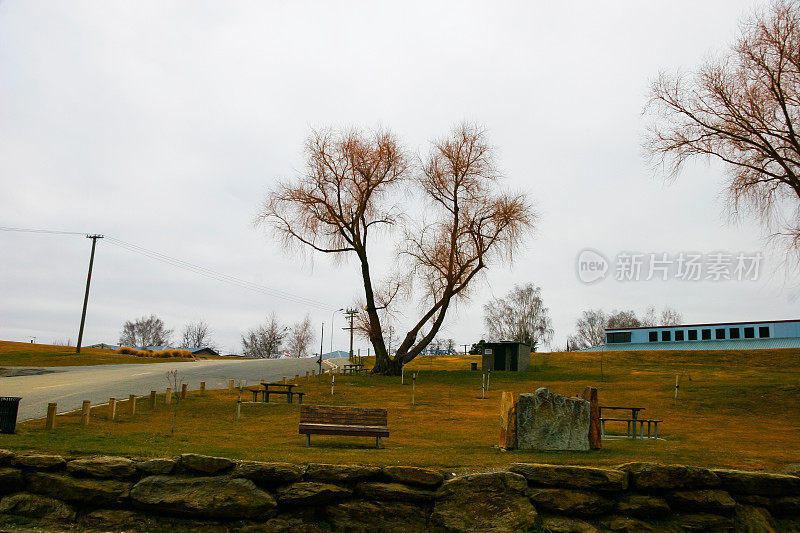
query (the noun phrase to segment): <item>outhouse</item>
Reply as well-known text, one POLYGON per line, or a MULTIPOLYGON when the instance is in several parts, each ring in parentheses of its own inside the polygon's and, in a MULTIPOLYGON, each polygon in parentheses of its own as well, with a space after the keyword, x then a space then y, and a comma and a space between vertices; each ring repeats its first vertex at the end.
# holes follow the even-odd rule
POLYGON ((482 370, 503 371, 528 371, 530 364, 530 359, 531 349, 529 345, 524 343, 513 341, 501 341, 495 342, 485 343, 484 352, 482 359, 482 370))

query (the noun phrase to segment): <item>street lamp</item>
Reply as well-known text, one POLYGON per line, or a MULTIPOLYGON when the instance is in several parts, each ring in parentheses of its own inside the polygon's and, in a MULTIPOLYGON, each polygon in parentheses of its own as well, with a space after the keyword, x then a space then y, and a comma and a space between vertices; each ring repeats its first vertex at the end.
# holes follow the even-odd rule
POLYGON ((334 316, 336 312, 339 312, 344 310, 344 308, 340 308, 332 312, 331 321, 331 331, 330 348, 330 352, 333 352, 333 330, 334 332, 333 326, 333 322, 334 316))

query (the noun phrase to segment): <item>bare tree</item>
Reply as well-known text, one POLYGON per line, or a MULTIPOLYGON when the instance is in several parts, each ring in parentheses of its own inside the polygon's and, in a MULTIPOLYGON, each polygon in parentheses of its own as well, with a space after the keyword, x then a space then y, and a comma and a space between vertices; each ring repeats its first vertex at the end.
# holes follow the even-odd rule
POLYGON ((243 350, 243 355, 250 357, 261 358, 270 358, 278 355, 286 335, 287 327, 283 326, 278 320, 273 311, 268 318, 266 323, 254 329, 249 330, 242 338, 243 350))
POLYGON ((541 296, 541 289, 530 283, 523 285, 515 285, 506 297, 493 299, 484 305, 484 323, 487 329, 487 335, 491 341, 512 340, 529 344, 534 352, 541 342, 548 343, 554 334, 548 308, 544 306, 541 296))
POLYGON ((302 357, 307 354, 309 348, 314 338, 310 316, 306 315, 304 319, 294 324, 289 332, 288 339, 288 352, 294 357, 302 357))
POLYGON ((137 347, 154 346, 165 346, 170 344, 170 340, 173 330, 167 329, 162 319, 154 315, 147 317, 142 317, 134 321, 128 321, 124 323, 119 342, 121 346, 137 347))
POLYGON ((606 314, 600 309, 582 311, 582 315, 576 322, 576 334, 570 338, 570 349, 584 349, 600 345, 605 342, 605 331, 608 318, 606 314))
POLYGON ((214 347, 211 338, 212 333, 209 326, 203 319, 194 322, 190 322, 182 329, 180 348, 214 347))
POLYGON ((436 336, 451 305, 467 296, 470 283, 496 260, 509 259, 533 221, 534 216, 525 196, 504 194, 496 190, 499 174, 493 162, 493 151, 486 141, 484 132, 474 125, 464 124, 454 129, 449 137, 433 144, 431 152, 420 169, 412 169, 407 155, 391 133, 383 131, 369 135, 353 130, 346 132, 313 132, 306 144, 306 172, 295 183, 279 183, 265 203, 258 221, 269 224, 286 245, 299 245, 318 252, 357 257, 363 284, 370 340, 376 356, 375 373, 398 375, 403 365, 414 359, 436 336), (412 279, 422 294, 420 315, 401 339, 394 358, 388 353, 379 311, 392 305, 412 279), (394 278, 381 286, 376 280, 368 249, 370 240, 380 229, 402 226, 404 237, 400 252, 408 278, 394 278), (394 199, 410 190, 419 191, 427 204, 426 219, 415 224, 398 215, 401 211, 394 199))
POLYGON ((617 329, 634 328, 642 326, 642 323, 633 310, 620 310, 622 311, 613 310, 606 320, 606 329, 617 329))
POLYGON ((662 311, 660 318, 660 326, 677 326, 683 324, 683 315, 675 309, 669 307, 665 307, 662 311))
POLYGON ((721 160, 727 167, 729 178, 727 192, 732 213, 747 211, 757 214, 769 230, 789 237, 793 249, 800 251, 800 144, 797 128, 800 115, 800 4, 790 0, 773 0, 768 7, 757 12, 742 23, 739 37, 726 53, 705 63, 691 76, 661 74, 652 85, 648 109, 654 114, 654 122, 645 141, 645 153, 658 165, 666 168, 670 177, 675 177, 686 161, 699 156, 721 160))
POLYGON ((172 400, 172 417, 170 434, 173 435, 175 431, 176 427, 178 408, 181 400, 181 396, 179 390, 182 386, 184 380, 180 375, 177 369, 166 372, 166 377, 167 383, 175 394, 174 398, 172 400))

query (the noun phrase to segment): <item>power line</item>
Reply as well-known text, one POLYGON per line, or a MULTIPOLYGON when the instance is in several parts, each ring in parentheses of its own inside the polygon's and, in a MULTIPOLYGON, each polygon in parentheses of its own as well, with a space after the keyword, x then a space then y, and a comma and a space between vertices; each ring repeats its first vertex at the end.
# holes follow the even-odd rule
MULTIPOLYGON (((110 244, 140 255, 189 271, 214 280, 226 283, 281 299, 323 310, 330 311, 333 307, 322 302, 309 298, 258 284, 206 268, 147 248, 112 237, 106 236, 105 240, 110 244)), ((62 235, 83 235, 88 237, 88 233, 24 228, 0 227, 0 231, 5 231, 62 235)))

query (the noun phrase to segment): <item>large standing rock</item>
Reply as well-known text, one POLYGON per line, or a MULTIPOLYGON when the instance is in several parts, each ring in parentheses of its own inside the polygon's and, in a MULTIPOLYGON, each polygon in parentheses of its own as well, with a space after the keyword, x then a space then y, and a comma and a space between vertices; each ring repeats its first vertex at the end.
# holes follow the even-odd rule
POLYGON ((431 469, 425 468, 406 466, 388 466, 383 468, 384 475, 392 481, 402 483, 435 488, 441 485, 444 479, 443 475, 439 471, 431 469))
POLYGON ((0 494, 15 492, 22 490, 25 484, 23 476, 21 471, 16 469, 2 467, 0 470, 0 494))
POLYGON ((398 502, 374 502, 350 501, 333 506, 329 506, 326 510, 327 517, 334 530, 343 531, 379 531, 393 533, 403 533, 411 531, 427 531, 426 517, 427 513, 424 509, 408 503, 398 502))
POLYGON ((99 456, 90 458, 73 460, 67 463, 67 471, 71 474, 84 477, 105 478, 127 478, 134 477, 137 472, 135 463, 129 459, 122 457, 99 456))
POLYGON ((563 396, 552 392, 545 388, 540 388, 533 394, 521 394, 517 404, 517 449, 552 450, 589 450, 590 405, 588 401, 577 398, 563 396))
POLYGON ((76 513, 70 506, 59 500, 43 496, 21 492, 4 497, 0 502, 0 513, 5 514, 10 514, 34 518, 44 518, 56 520, 74 520, 76 513))
POLYGON ((654 463, 635 462, 621 465, 616 468, 628 472, 630 476, 630 488, 645 490, 681 489, 712 488, 720 485, 720 480, 714 472, 702 468, 680 465, 665 465, 654 463))
POLYGON ((197 454, 182 454, 180 460, 181 464, 190 470, 207 474, 215 474, 223 472, 233 467, 235 463, 231 459, 219 457, 208 456, 197 454))
POLYGON ((317 463, 312 463, 308 465, 305 474, 306 478, 311 480, 337 482, 347 482, 379 477, 381 473, 381 467, 354 465, 341 465, 317 463))
POLYGON ((356 492, 367 500, 390 501, 425 502, 434 499, 435 493, 431 491, 413 487, 398 483, 361 482, 356 487, 356 492))
POLYGON ((431 518, 433 524, 451 531, 510 532, 523 531, 533 527, 536 521, 537 513, 526 494, 527 482, 523 476, 509 472, 471 474, 446 481, 438 491, 437 498, 431 518))
POLYGON ((56 455, 30 454, 26 455, 18 455, 12 458, 12 465, 39 470, 56 470, 63 469, 66 463, 63 457, 56 455))
POLYGON ((777 531, 775 521, 768 511, 762 508, 758 507, 743 505, 736 505, 734 520, 735 524, 735 533, 773 533, 777 531))
POLYGON ((239 461, 231 474, 235 477, 242 477, 266 484, 279 484, 290 483, 302 479, 302 470, 299 466, 288 463, 282 463, 278 462, 274 463, 251 461, 239 461))
POLYGON ((346 498, 352 495, 352 490, 348 488, 326 483, 310 482, 300 482, 278 489, 277 496, 281 504, 286 505, 319 505, 346 498))
POLYGON ((276 506, 275 498, 257 487, 249 480, 224 476, 206 477, 151 476, 142 480, 133 487, 130 494, 134 505, 141 509, 195 516, 214 518, 261 518, 273 516, 276 506))
POLYGON ((528 490, 528 495, 538 510, 560 514, 584 516, 591 516, 604 514, 610 511, 615 505, 613 501, 593 492, 568 489, 550 488, 533 488, 528 490))
POLYGON ((713 471, 722 482, 722 487, 731 492, 769 496, 791 496, 800 494, 800 477, 790 475, 769 473, 719 469, 713 471))
POLYGON ((529 463, 514 463, 509 466, 510 471, 523 475, 530 484, 566 488, 588 489, 614 491, 621 491, 628 489, 628 473, 623 471, 614 469, 579 466, 537 464, 529 463))
POLYGON ((75 478, 62 474, 42 472, 32 472, 26 475, 28 491, 46 495, 71 502, 96 506, 119 506, 127 501, 133 483, 119 480, 103 480, 83 478, 75 478))

